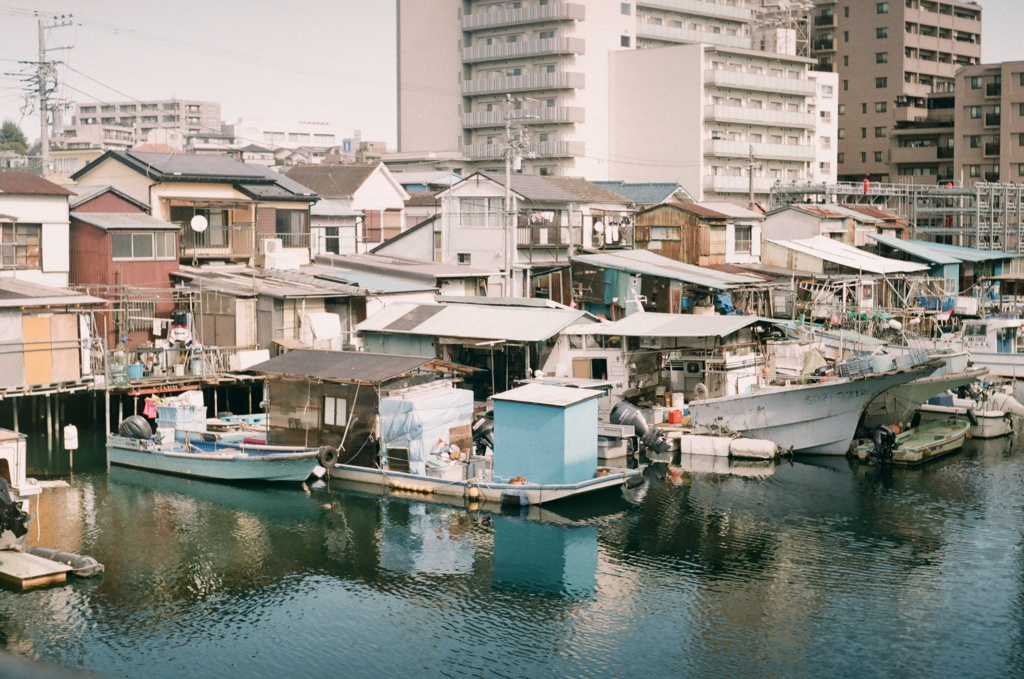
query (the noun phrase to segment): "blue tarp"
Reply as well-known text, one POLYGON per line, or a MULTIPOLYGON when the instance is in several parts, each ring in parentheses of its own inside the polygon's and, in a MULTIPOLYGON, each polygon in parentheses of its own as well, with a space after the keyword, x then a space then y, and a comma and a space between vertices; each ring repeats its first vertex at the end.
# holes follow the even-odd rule
POLYGON ((473 392, 466 389, 432 389, 418 393, 413 391, 402 397, 387 397, 380 400, 381 453, 385 460, 388 448, 409 448, 410 473, 426 474, 425 463, 439 441, 443 441, 445 448, 449 443, 450 428, 472 424, 473 410, 473 392))

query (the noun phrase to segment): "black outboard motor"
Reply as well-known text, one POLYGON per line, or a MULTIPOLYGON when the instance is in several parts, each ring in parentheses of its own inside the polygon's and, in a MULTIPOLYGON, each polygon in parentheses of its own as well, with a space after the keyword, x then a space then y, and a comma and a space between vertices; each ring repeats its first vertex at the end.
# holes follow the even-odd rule
POLYGON ((662 431, 654 427, 650 427, 643 415, 637 407, 626 401, 621 401, 613 407, 609 419, 612 424, 633 426, 636 434, 647 448, 656 453, 665 453, 670 451, 672 446, 662 431))
POLYGON ((488 413, 475 421, 472 427, 472 438, 476 451, 476 455, 483 455, 487 449, 494 451, 494 428, 493 413, 488 413))
POLYGON ((124 437, 145 440, 150 439, 153 435, 153 430, 147 419, 138 415, 134 415, 127 418, 120 423, 118 431, 119 435, 124 437))
POLYGON ((11 496, 8 484, 5 478, 0 477, 0 533, 10 530, 17 539, 27 534, 27 524, 30 517, 21 507, 21 502, 16 502, 11 496))
POLYGON ((891 461, 896 442, 896 434, 891 428, 885 425, 878 425, 872 432, 873 449, 869 457, 873 462, 880 463, 891 461))

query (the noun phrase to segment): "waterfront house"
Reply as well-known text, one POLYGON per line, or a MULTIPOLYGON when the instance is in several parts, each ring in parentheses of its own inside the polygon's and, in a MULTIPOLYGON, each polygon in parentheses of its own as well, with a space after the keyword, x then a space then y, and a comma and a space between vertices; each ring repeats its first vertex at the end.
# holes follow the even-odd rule
POLYGON ((688 203, 697 201, 683 186, 676 182, 627 182, 619 180, 593 182, 626 198, 630 201, 631 207, 638 211, 665 203, 688 203))
POLYGON ((362 212, 350 208, 336 201, 322 198, 310 207, 311 235, 311 256, 314 258, 320 255, 356 253, 359 249, 361 227, 364 217, 362 212))
POLYGON ((474 297, 443 298, 444 303, 424 304, 393 304, 359 324, 356 329, 366 350, 439 359, 482 370, 467 376, 479 401, 508 388, 517 380, 533 376, 534 370, 545 362, 560 331, 568 325, 591 322, 596 320, 586 312, 539 299, 474 297))
POLYGON ((310 258, 309 207, 319 197, 308 188, 266 167, 245 164, 226 156, 177 153, 170 154, 133 151, 109 151, 71 177, 81 184, 109 184, 150 207, 153 218, 183 226, 179 243, 179 257, 183 263, 214 261, 270 265, 283 260, 307 264, 310 258))
POLYGON ((788 204, 766 212, 762 228, 763 239, 776 240, 803 240, 819 236, 824 236, 848 245, 860 247, 868 244, 867 235, 885 232, 894 233, 901 228, 901 220, 879 209, 865 210, 859 206, 795 204, 788 204))
POLYGON ((349 240, 342 241, 344 249, 339 248, 339 253, 357 252, 361 253, 401 232, 405 226, 404 215, 405 201, 410 197, 383 163, 371 164, 324 164, 318 165, 302 164, 289 168, 286 173, 287 177, 311 189, 324 198, 363 215, 356 236, 353 250, 349 250, 349 240))
POLYGON ((726 264, 750 264, 760 260, 762 214, 729 203, 705 202, 701 203, 668 203, 655 206, 637 213, 635 217, 635 246, 684 263, 703 267, 726 264))
POLYGON ((68 197, 73 194, 66 189, 31 173, 5 172, 0 174, 0 278, 11 278, 56 287, 66 288, 69 282, 69 210, 68 197))
POLYGON ((369 284, 372 280, 371 276, 378 276, 404 281, 411 285, 436 289, 442 296, 485 296, 487 291, 487 280, 494 273, 470 267, 371 253, 357 255, 337 256, 318 256, 314 262, 322 266, 337 269, 369 284))

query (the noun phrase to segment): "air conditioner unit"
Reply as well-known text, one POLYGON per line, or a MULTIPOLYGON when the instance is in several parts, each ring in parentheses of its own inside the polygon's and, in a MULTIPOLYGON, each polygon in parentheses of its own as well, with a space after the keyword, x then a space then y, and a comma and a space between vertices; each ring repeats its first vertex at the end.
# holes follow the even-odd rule
POLYGON ((283 244, 282 239, 276 238, 271 238, 269 239, 262 239, 260 242, 261 250, 261 254, 275 254, 283 252, 283 244))

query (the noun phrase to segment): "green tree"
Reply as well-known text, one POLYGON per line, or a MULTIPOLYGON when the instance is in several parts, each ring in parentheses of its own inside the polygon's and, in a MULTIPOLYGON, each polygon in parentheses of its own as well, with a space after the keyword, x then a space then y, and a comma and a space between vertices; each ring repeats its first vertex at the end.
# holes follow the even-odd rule
POLYGON ((0 150, 12 150, 17 153, 22 155, 26 155, 28 151, 28 146, 26 137, 17 124, 8 119, 4 121, 0 130, 0 150))

